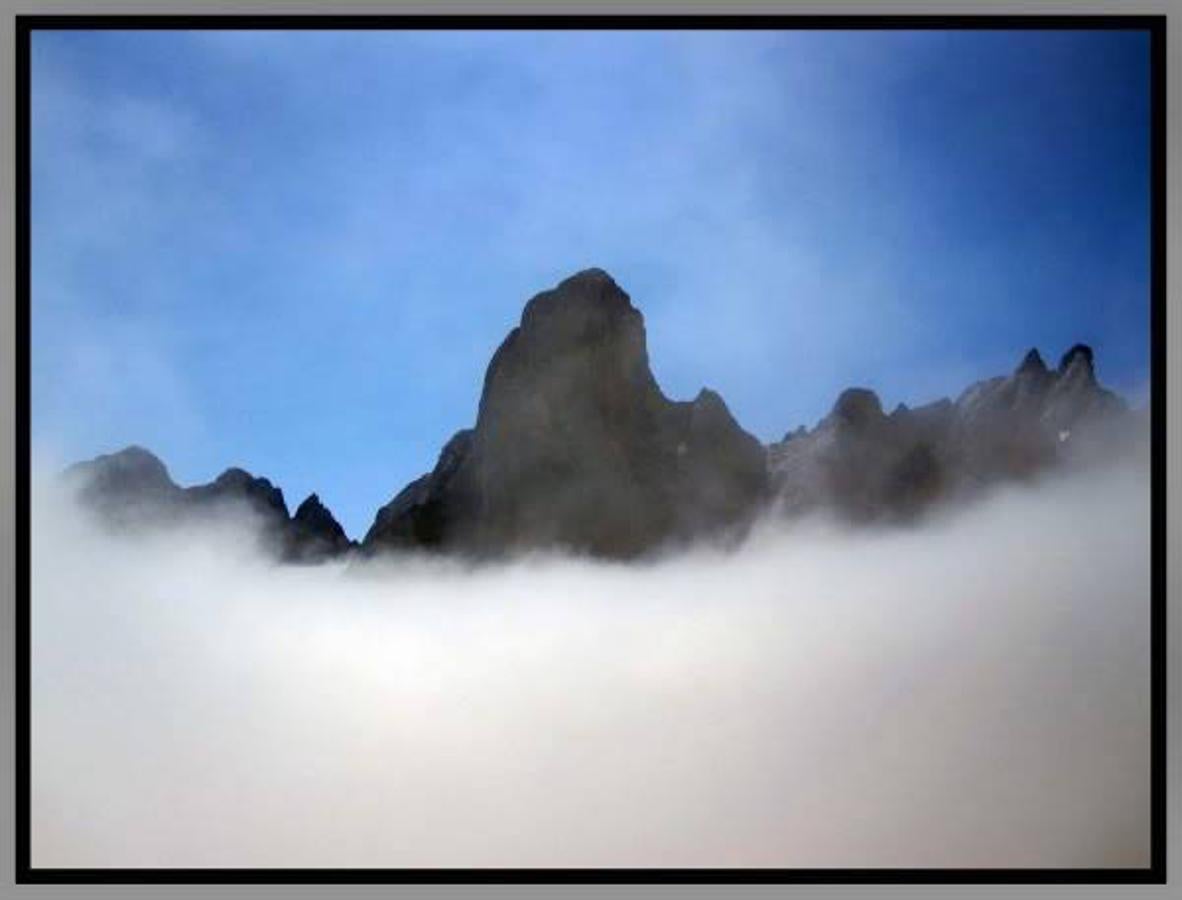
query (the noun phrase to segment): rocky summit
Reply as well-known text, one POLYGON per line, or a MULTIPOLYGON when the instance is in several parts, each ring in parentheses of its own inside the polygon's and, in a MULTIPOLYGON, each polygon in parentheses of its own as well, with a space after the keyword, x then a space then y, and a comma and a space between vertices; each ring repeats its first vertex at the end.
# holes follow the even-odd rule
POLYGON ((911 408, 900 404, 888 415, 873 390, 857 386, 841 393, 830 412, 812 430, 800 426, 766 448, 740 427, 718 394, 705 388, 691 401, 666 399, 649 367, 643 316, 613 279, 601 269, 588 269, 533 297, 490 359, 473 428, 459 429, 443 448, 433 468, 397 492, 378 512, 361 545, 354 544, 314 493, 290 516, 281 490, 266 479, 232 467, 209 484, 180 489, 156 456, 137 446, 72 467, 69 474, 86 504, 116 526, 132 530, 185 522, 223 510, 244 511, 256 524, 265 546, 282 560, 316 562, 359 550, 365 555, 424 549, 488 558, 541 547, 614 558, 632 558, 695 538, 738 538, 759 513, 770 508, 790 517, 823 510, 851 522, 911 520, 937 504, 967 497, 997 482, 1028 479, 1057 466, 1085 465, 1135 446, 1144 447, 1145 419, 1097 381, 1092 348, 1076 344, 1050 369, 1035 348, 1026 353, 1012 373, 974 383, 958 397, 911 408))
POLYGON ((631 558, 672 541, 742 528, 766 496, 767 474, 764 447, 737 425, 720 396, 706 389, 689 402, 672 402, 662 394, 649 368, 643 317, 623 290, 601 269, 588 269, 533 297, 525 306, 519 325, 511 330, 492 357, 485 376, 475 427, 458 432, 444 448, 434 469, 405 488, 379 512, 361 547, 368 552, 419 546, 438 547, 485 555, 548 546, 609 557, 631 558))

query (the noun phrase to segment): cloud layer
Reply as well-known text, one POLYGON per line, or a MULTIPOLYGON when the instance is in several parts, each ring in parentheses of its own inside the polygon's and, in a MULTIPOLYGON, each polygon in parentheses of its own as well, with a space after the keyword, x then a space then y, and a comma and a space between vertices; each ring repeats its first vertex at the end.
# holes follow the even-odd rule
POLYGON ((1149 493, 1145 473, 1121 468, 1094 477, 1002 491, 972 509, 911 530, 844 532, 819 522, 764 526, 737 552, 698 551, 638 567, 540 557, 474 570, 427 559, 365 569, 272 567, 257 559, 234 528, 135 541, 98 535, 44 479, 35 488, 33 534, 33 864, 41 866, 1135 866, 1147 864, 1149 813, 1149 493))

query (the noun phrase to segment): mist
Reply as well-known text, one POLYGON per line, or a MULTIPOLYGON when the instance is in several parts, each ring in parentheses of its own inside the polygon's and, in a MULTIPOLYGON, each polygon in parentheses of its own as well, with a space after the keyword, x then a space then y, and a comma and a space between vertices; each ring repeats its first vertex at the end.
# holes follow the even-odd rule
POLYGON ((1124 465, 1005 490, 911 528, 845 530, 829 522, 764 523, 736 550, 698 549, 638 565, 541 556, 475 568, 421 557, 367 565, 280 566, 265 561, 235 523, 131 539, 100 533, 49 478, 34 478, 32 513, 32 862, 34 866, 560 867, 1061 867, 1149 865, 1149 479, 1144 470, 1124 465))

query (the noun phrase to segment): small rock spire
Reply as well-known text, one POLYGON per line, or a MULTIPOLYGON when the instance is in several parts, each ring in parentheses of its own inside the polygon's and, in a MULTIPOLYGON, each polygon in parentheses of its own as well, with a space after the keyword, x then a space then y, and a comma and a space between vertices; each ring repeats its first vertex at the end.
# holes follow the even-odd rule
POLYGON ((1037 348, 1031 348, 1026 354, 1023 359, 1017 370, 1017 374, 1033 373, 1044 374, 1048 371, 1047 367, 1042 357, 1037 348))
POLYGON ((1093 348, 1085 344, 1080 343, 1075 345, 1064 354, 1059 364, 1058 373, 1061 377, 1073 371, 1082 371, 1087 381, 1095 381, 1093 348))

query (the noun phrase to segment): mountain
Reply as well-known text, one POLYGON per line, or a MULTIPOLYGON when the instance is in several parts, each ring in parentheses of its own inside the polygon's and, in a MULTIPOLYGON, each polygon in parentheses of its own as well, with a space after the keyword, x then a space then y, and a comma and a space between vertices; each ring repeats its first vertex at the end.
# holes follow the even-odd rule
POLYGON ((227 515, 242 517, 252 524, 265 551, 286 562, 316 562, 345 554, 354 547, 332 515, 314 493, 301 504, 295 515, 290 517, 282 491, 265 478, 257 477, 240 468, 228 468, 212 482, 183 489, 173 481, 164 463, 147 449, 133 445, 120 451, 71 466, 63 475, 84 505, 109 526, 123 532, 140 532, 208 522, 227 515))
POLYGON ((298 506, 289 523, 287 530, 288 555, 305 561, 314 561, 342 556, 355 548, 355 543, 348 538, 344 530, 316 493, 312 493, 298 506))
POLYGON ((865 388, 843 391, 832 411, 811 431, 801 428, 769 446, 769 474, 777 504, 789 515, 825 508, 851 521, 913 518, 937 502, 967 497, 996 482, 1029 479, 1050 468, 1065 465, 1084 465, 1132 447, 1145 432, 1121 400, 1096 381, 1092 349, 1077 344, 1064 355, 1057 369, 1049 370, 1036 348, 1029 351, 1013 373, 971 384, 954 403, 946 398, 912 410, 903 405, 886 415, 876 394, 865 388))
POLYGON ((767 495, 765 448, 737 425, 720 396, 706 389, 689 402, 670 401, 662 394, 649 368, 643 317, 625 292, 601 269, 588 269, 533 297, 525 306, 519 325, 511 330, 493 356, 486 373, 475 426, 457 433, 445 446, 434 469, 403 489, 380 511, 361 545, 365 552, 427 546, 485 555, 536 547, 556 547, 608 557, 631 558, 663 544, 707 533, 741 529, 767 495))
POLYGON ((863 386, 846 389, 814 429, 800 427, 766 448, 737 424, 720 395, 705 388, 690 402, 666 399, 649 368, 643 316, 613 279, 601 269, 588 269, 531 298, 487 366, 474 427, 459 430, 443 447, 433 468, 397 492, 378 512, 360 546, 352 542, 314 493, 290 516, 280 488, 239 468, 228 469, 210 484, 180 489, 160 460, 139 446, 77 465, 68 472, 86 504, 115 526, 133 530, 194 521, 222 510, 250 515, 266 548, 283 561, 319 561, 359 550, 363 556, 410 550, 431 550, 484 558, 544 547, 624 560, 701 537, 735 539, 768 508, 788 516, 826 510, 850 522, 909 521, 937 504, 961 501, 998 482, 1029 479, 1053 467, 1084 466, 1145 445, 1146 421, 1096 380, 1093 350, 1074 345, 1052 371, 1032 348, 1012 373, 973 384, 958 397, 885 413, 877 394, 863 386))

